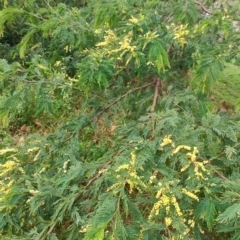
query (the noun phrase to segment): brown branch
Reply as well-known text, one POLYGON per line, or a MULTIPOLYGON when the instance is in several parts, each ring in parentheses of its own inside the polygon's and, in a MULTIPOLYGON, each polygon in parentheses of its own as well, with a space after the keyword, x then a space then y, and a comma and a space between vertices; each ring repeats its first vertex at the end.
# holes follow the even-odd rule
MULTIPOLYGON (((161 89, 161 83, 159 79, 159 77, 158 79, 155 75, 154 80, 155 78, 155 90, 154 94, 153 101, 151 109, 150 113, 151 112, 152 114, 155 110, 157 103, 159 92, 160 87, 161 89)), ((152 134, 151 139, 154 139, 155 135, 155 122, 153 118, 152 119, 152 134)))
POLYGON ((169 14, 165 20, 162 22, 164 23, 168 21, 173 17, 173 13, 169 14))
POLYGON ((96 118, 96 120, 106 111, 111 107, 124 98, 130 94, 136 91, 141 90, 150 86, 154 85, 156 82, 156 80, 153 81, 153 82, 145 84, 145 85, 135 88, 129 91, 123 95, 121 96, 117 99, 116 99, 102 110, 93 117, 90 119, 88 124, 95 120, 96 118))
POLYGON ((110 161, 106 163, 101 167, 100 168, 98 171, 98 172, 95 176, 90 179, 84 188, 84 190, 88 188, 91 184, 101 176, 104 171, 106 167, 107 166, 113 161, 110 161))
POLYGON ((167 55, 169 55, 172 50, 173 47, 172 44, 170 44, 167 51, 167 55))
MULTIPOLYGON (((213 15, 213 12, 212 12, 206 8, 206 6, 202 3, 198 1, 195 2, 195 3, 200 6, 201 6, 202 10, 207 13, 211 15, 213 15)), ((234 18, 231 20, 235 21, 240 22, 240 19, 238 18, 234 18)))
MULTIPOLYGON (((99 168, 98 172, 95 176, 88 180, 88 181, 83 190, 85 190, 96 180, 102 175, 105 169, 108 165, 112 163, 112 161, 108 161, 108 162, 104 164, 104 165, 99 168)), ((76 196, 74 200, 75 202, 83 193, 84 192, 79 192, 76 196)))
POLYGON ((155 91, 152 105, 151 112, 154 112, 156 107, 158 96, 159 95, 160 81, 159 79, 156 79, 155 87, 155 91))
MULTIPOLYGON (((161 89, 161 84, 160 79, 155 76, 153 77, 155 84, 155 91, 152 105, 151 112, 154 112, 156 107, 158 97, 159 93, 159 89, 161 89)), ((170 44, 168 48, 166 53, 168 54, 166 55, 169 55, 172 49, 172 44, 170 44)))
POLYGON ((172 239, 170 230, 169 229, 168 227, 167 230, 167 234, 169 239, 172 239))
POLYGON ((213 169, 214 172, 221 178, 227 181, 231 181, 230 180, 218 171, 219 170, 213 169))
POLYGON ((58 222, 54 222, 50 228, 49 229, 47 233, 48 236, 52 231, 53 230, 57 223, 58 222))
POLYGON ((211 15, 212 15, 212 12, 207 9, 203 4, 197 1, 196 2, 197 5, 201 6, 201 7, 203 10, 205 12, 211 15))
MULTIPOLYGON (((118 98, 116 99, 108 105, 101 110, 101 111, 96 114, 85 123, 80 130, 80 131, 84 129, 86 127, 92 122, 95 120, 97 121, 100 116, 110 108, 118 102, 130 94, 136 91, 138 91, 153 85, 156 83, 156 80, 155 80, 151 82, 139 87, 135 88, 131 90, 130 90, 118 98)), ((62 142, 66 142, 72 138, 76 133, 76 132, 72 134, 65 140, 62 142)))

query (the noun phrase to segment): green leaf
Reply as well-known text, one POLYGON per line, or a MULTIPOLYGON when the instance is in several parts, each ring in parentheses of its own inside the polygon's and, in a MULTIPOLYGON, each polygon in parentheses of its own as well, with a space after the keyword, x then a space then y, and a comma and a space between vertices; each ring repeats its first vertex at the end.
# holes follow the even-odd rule
POLYGON ((216 221, 219 223, 225 223, 229 222, 233 220, 237 220, 239 219, 240 209, 240 205, 239 203, 235 203, 229 207, 222 213, 217 217, 216 221))
POLYGON ((22 39, 19 45, 19 50, 20 58, 24 58, 25 57, 25 53, 28 47, 28 45, 31 39, 37 31, 38 30, 37 27, 33 27, 22 39))
POLYGON ((195 209, 195 214, 196 218, 201 219, 205 221, 209 230, 212 230, 217 213, 216 207, 216 203, 213 199, 206 197, 205 198, 201 200, 197 206, 196 211, 195 209))
POLYGON ((170 64, 168 58, 168 56, 165 49, 164 48, 163 49, 162 42, 158 40, 154 40, 150 45, 149 54, 149 61, 154 62, 155 62, 157 67, 158 73, 162 70, 165 70, 165 67, 169 67, 170 69, 170 64))

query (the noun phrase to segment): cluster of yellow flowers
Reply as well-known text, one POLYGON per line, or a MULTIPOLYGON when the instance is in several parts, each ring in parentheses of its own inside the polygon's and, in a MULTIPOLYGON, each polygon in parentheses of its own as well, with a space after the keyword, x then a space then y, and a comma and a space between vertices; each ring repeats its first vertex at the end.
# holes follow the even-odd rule
POLYGON ((39 156, 41 152, 40 148, 38 147, 32 147, 34 148, 29 148, 26 153, 27 154, 31 154, 37 152, 35 156, 34 157, 33 162, 37 161, 39 156))
POLYGON ((5 164, 0 164, 0 177, 6 176, 9 173, 15 169, 21 173, 24 173, 24 171, 22 167, 15 168, 19 165, 18 163, 18 159, 16 157, 12 156, 10 157, 14 160, 9 160, 4 163, 5 164))
POLYGON ((199 201, 199 198, 193 193, 189 191, 184 188, 182 189, 182 193, 186 195, 195 200, 199 201))
POLYGON ((135 25, 141 21, 144 20, 144 15, 142 14, 138 15, 137 17, 135 16, 131 16, 130 20, 129 18, 129 23, 126 25, 135 25))
POLYGON ((189 32, 189 30, 187 30, 187 26, 189 25, 185 24, 187 25, 181 25, 183 24, 176 26, 174 26, 174 39, 178 40, 179 44, 183 47, 187 42, 186 37, 188 36, 189 32))
POLYGON ((130 51, 132 53, 135 51, 136 47, 137 46, 133 46, 130 44, 132 40, 132 35, 134 34, 130 31, 123 39, 123 40, 119 42, 120 48, 118 50, 120 51, 125 50, 121 53, 120 57, 122 57, 126 51, 130 51))
POLYGON ((181 218, 183 214, 182 213, 176 198, 174 194, 172 194, 170 188, 172 183, 170 181, 164 188, 161 183, 158 183, 159 189, 156 194, 156 197, 158 200, 154 205, 148 217, 149 221, 150 220, 155 216, 160 214, 159 213, 161 209, 165 209, 166 212, 165 223, 167 227, 172 224, 172 219, 170 216, 170 210, 171 206, 173 206, 175 210, 177 216, 181 218))
MULTIPOLYGON (((171 181, 166 184, 159 182, 156 176, 157 174, 155 171, 149 180, 149 184, 153 184, 158 187, 158 191, 157 191, 155 196, 157 200, 153 206, 148 217, 149 221, 159 214, 162 209, 165 215, 164 220, 166 227, 174 226, 173 220, 173 215, 178 217, 179 221, 186 226, 184 231, 171 239, 183 239, 195 225, 195 221, 189 216, 192 214, 188 214, 189 218, 184 218, 186 215, 182 209, 181 211, 176 194, 173 193, 171 189, 175 186, 174 181, 171 181)), ((206 175, 209 174, 204 165, 209 162, 205 161, 198 161, 198 156, 199 152, 197 147, 192 147, 185 145, 181 145, 175 146, 171 135, 168 135, 163 138, 162 144, 161 142, 160 147, 161 151, 164 147, 169 146, 172 148, 171 155, 172 157, 181 151, 186 152, 186 165, 182 167, 180 171, 183 172, 191 166, 193 166, 194 172, 197 179, 207 180, 206 175)), ((196 193, 200 190, 196 189, 190 192, 187 188, 182 188, 181 193, 196 201, 200 201, 196 193)))
POLYGON ((194 166, 194 172, 197 179, 201 179, 208 180, 206 179, 208 178, 203 176, 203 172, 207 173, 205 174, 209 174, 209 173, 206 169, 204 165, 208 163, 208 161, 199 162, 196 158, 197 158, 198 150, 195 146, 192 153, 188 153, 186 154, 190 161, 189 160, 189 164, 188 164, 181 169, 181 172, 185 171, 192 163, 194 166))
MULTIPOLYGON (((14 184, 14 180, 12 180, 11 181, 9 177, 8 180, 10 180, 8 183, 7 184, 2 181, 0 181, 0 193, 2 197, 0 197, 0 201, 2 201, 2 199, 3 195, 9 193, 13 184, 14 184)), ((0 209, 1 211, 1 207, 0 209)))
MULTIPOLYGON (((139 192, 142 192, 142 189, 146 189, 147 187, 145 183, 140 179, 143 177, 138 176, 136 169, 136 161, 137 157, 135 151, 135 150, 131 152, 131 159, 129 163, 130 164, 125 164, 121 165, 117 168, 115 172, 117 173, 123 170, 127 170, 127 176, 125 180, 126 181, 121 181, 120 176, 121 175, 116 175, 116 179, 120 180, 114 184, 110 187, 109 187, 107 191, 109 191, 117 187, 121 186, 125 186, 125 184, 128 184, 129 186, 129 193, 133 193, 132 192, 135 187, 139 192)), ((142 169, 141 166, 140 169, 142 169)))
POLYGON ((1 149, 0 151, 0 155, 3 155, 7 153, 16 153, 17 151, 17 149, 13 148, 4 148, 6 149, 1 149))
POLYGON ((11 178, 11 175, 13 171, 17 171, 23 174, 25 173, 22 167, 19 166, 19 161, 16 157, 15 155, 18 151, 17 149, 11 148, 0 149, 0 155, 3 155, 8 154, 6 163, 0 164, 0 176, 2 180, 0 180, 0 192, 1 198, 0 196, 0 201, 4 200, 3 199, 4 194, 8 194, 10 191, 12 187, 15 182, 16 181, 11 178))
POLYGON ((70 159, 69 159, 65 161, 63 165, 63 172, 66 173, 67 173, 67 170, 68 164, 70 161, 70 159))
MULTIPOLYGON (((117 37, 113 30, 109 29, 110 30, 106 30, 105 33, 106 33, 104 37, 104 41, 103 41, 99 43, 95 45, 97 46, 107 46, 108 44, 112 44, 112 43, 117 41, 118 38, 117 37)), ((98 30, 96 30, 95 33, 98 34, 101 32, 98 30)))
POLYGON ((113 30, 106 30, 105 32, 106 34, 103 41, 96 44, 96 47, 106 47, 105 50, 108 55, 110 55, 113 53, 121 52, 119 59, 121 59, 123 55, 127 52, 132 52, 130 53, 134 54, 136 47, 136 46, 131 45, 131 43, 133 35, 132 31, 130 31, 126 34, 122 40, 123 41, 119 41, 119 39, 113 30), (114 48, 110 50, 109 47, 109 45, 114 45, 114 48), (115 47, 120 46, 117 48, 115 47))
POLYGON ((163 142, 159 145, 162 147, 166 146, 170 144, 171 144, 173 148, 174 146, 174 144, 171 138, 172 136, 173 135, 168 135, 164 137, 163 142))
POLYGON ((131 19, 130 17, 129 22, 133 24, 136 24, 140 21, 138 19, 133 16, 131 16, 131 19))
POLYGON ((1 170, 0 174, 0 177, 5 175, 9 172, 11 171, 16 167, 17 163, 14 161, 10 160, 4 163, 5 164, 0 164, 0 172, 1 170))
MULTIPOLYGON (((0 177, 4 177, 4 181, 1 180, 0 183, 0 195, 3 196, 5 194, 9 193, 9 192, 11 188, 14 183, 14 180, 10 180, 10 179, 11 178, 6 175, 11 172, 17 165, 17 163, 15 161, 9 160, 3 164, 0 164, 0 177), (7 183, 6 185, 6 181, 10 181, 7 183)), ((0 201, 2 201, 2 197, 1 196, 0 201)))
MULTIPOLYGON (((189 168, 192 164, 194 167, 194 172, 197 179, 202 179, 207 180, 207 177, 204 177, 203 173, 205 172, 205 175, 208 175, 209 173, 206 169, 204 165, 208 163, 208 161, 202 161, 204 162, 197 161, 197 156, 199 152, 197 148, 198 147, 193 147, 193 151, 191 152, 187 152, 186 155, 189 160, 188 164, 187 164, 180 169, 181 172, 183 172, 189 168)), ((177 154, 180 150, 184 150, 191 151, 192 148, 189 146, 184 145, 180 145, 175 148, 175 145, 172 139, 170 138, 173 136, 169 135, 166 135, 168 136, 165 136, 161 144, 160 143, 160 147, 163 147, 171 144, 173 150, 171 154, 172 155, 173 155, 177 154)))

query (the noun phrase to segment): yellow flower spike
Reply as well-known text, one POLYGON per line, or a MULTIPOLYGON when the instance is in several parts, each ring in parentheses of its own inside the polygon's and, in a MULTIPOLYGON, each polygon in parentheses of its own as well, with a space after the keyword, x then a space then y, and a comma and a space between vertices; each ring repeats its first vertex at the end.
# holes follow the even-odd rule
POLYGON ((198 149, 196 148, 198 147, 194 147, 193 154, 195 154, 195 155, 199 153, 198 149))
POLYGON ((188 25, 187 24, 185 25, 181 25, 174 28, 174 39, 178 40, 181 46, 183 47, 187 42, 185 38, 189 33, 189 30, 186 29, 188 25))
POLYGON ((115 173, 116 172, 118 172, 124 169, 129 169, 129 164, 124 164, 120 166, 116 169, 115 173))
POLYGON ((12 171, 14 168, 15 170, 15 168, 18 164, 14 161, 10 160, 4 163, 5 164, 0 164, 0 177, 5 175, 12 171))
POLYGON ((149 180, 149 182, 151 185, 156 178, 156 176, 154 175, 152 175, 149 180))
POLYGON ((29 153, 34 152, 40 149, 39 147, 34 147, 29 149, 28 148, 27 153, 29 153))
POLYGON ((70 161, 70 159, 68 159, 68 160, 64 162, 63 167, 63 172, 66 173, 67 171, 68 164, 70 161))
POLYGON ((104 37, 104 41, 101 42, 95 45, 98 47, 103 46, 107 46, 107 45, 112 43, 116 41, 117 39, 116 35, 115 34, 112 30, 107 30, 105 31, 106 35, 104 37))
POLYGON ((169 214, 170 212, 170 205, 166 206, 166 213, 169 214))
POLYGON ((184 188, 182 189, 182 193, 195 200, 199 201, 199 198, 193 193, 189 191, 184 188))
POLYGON ((158 37, 160 35, 156 33, 158 32, 146 32, 148 33, 144 34, 144 36, 146 39, 147 40, 151 40, 158 37))
POLYGON ((31 195, 35 195, 39 193, 39 191, 37 190, 29 190, 29 192, 31 195))
POLYGON ((159 198, 160 197, 162 193, 162 189, 161 189, 157 192, 156 197, 157 198, 159 198))
POLYGON ((195 162, 196 160, 196 156, 197 158, 198 151, 197 147, 194 147, 193 151, 194 152, 185 154, 190 158, 192 162, 195 162))
POLYGON ((134 163, 136 159, 136 154, 133 152, 131 152, 131 159, 134 163))
POLYGON ((3 154, 11 152, 14 153, 18 151, 18 150, 14 148, 4 148, 6 149, 1 149, 0 151, 0 155, 5 155, 3 154))
POLYGON ((183 172, 188 168, 190 168, 188 167, 192 164, 190 163, 186 165, 179 170, 182 172, 183 172))
POLYGON ((184 145, 179 145, 179 147, 178 145, 172 153, 172 155, 176 154, 177 153, 182 149, 189 150, 191 150, 191 147, 184 145))
POLYGON ((191 227, 193 228, 195 225, 195 221, 192 219, 190 219, 189 218, 188 223, 190 226, 191 227))
POLYGON ((118 182, 114 184, 107 189, 107 192, 111 191, 111 190, 120 186, 124 184, 120 182, 118 182))
POLYGON ((11 170, 12 170, 16 164, 16 162, 12 161, 8 161, 3 165, 6 169, 11 170))
POLYGON ((130 22, 134 24, 138 23, 139 20, 136 18, 132 16, 131 15, 131 19, 129 19, 130 22))
POLYGON ((172 219, 170 217, 166 217, 165 220, 166 227, 170 226, 172 222, 172 219))
POLYGON ((166 206, 170 203, 170 198, 168 196, 164 195, 163 195, 161 200, 162 200, 163 205, 166 206))
POLYGON ((210 189, 208 187, 204 186, 205 191, 209 194, 211 193, 210 189))
POLYGON ((179 217, 182 216, 182 213, 178 203, 175 196, 173 196, 171 200, 171 202, 174 206, 177 214, 179 217))
POLYGON ((173 141, 171 139, 171 135, 168 135, 164 137, 163 142, 159 145, 162 147, 173 143, 173 141))

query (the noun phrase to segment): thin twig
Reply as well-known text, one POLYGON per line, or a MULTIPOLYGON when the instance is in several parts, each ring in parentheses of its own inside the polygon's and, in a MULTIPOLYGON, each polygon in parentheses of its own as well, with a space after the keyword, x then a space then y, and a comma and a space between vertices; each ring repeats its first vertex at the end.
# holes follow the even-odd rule
POLYGON ((173 13, 169 14, 165 20, 164 19, 163 23, 167 22, 173 17, 173 13))
POLYGON ((167 54, 169 55, 173 47, 171 43, 168 47, 167 54))
POLYGON ((48 235, 51 233, 55 226, 57 222, 54 222, 48 231, 47 234, 48 235))
POLYGON ((98 171, 98 172, 95 176, 90 179, 84 188, 85 189, 86 189, 96 180, 101 176, 104 171, 106 167, 107 166, 113 161, 110 161, 106 163, 101 167, 100 168, 98 171))
POLYGON ((217 170, 213 168, 213 171, 221 178, 227 181, 231 181, 229 179, 222 174, 217 170))
MULTIPOLYGON (((88 181, 84 188, 85 191, 95 180, 96 180, 101 176, 107 166, 112 163, 112 161, 108 161, 108 162, 104 164, 104 165, 100 167, 97 174, 88 181)), ((83 193, 84 192, 79 192, 76 196, 74 200, 75 202, 83 193)))
POLYGON ((48 3, 50 2, 45 0, 45 2, 50 9, 54 12, 54 11, 53 7, 48 3))
MULTIPOLYGON (((160 90, 161 84, 159 78, 155 77, 155 89, 153 101, 151 111, 152 114, 155 110, 158 98, 159 92, 159 88, 160 90)), ((154 139, 155 135, 155 122, 153 118, 152 119, 152 134, 151 139, 154 139)))

